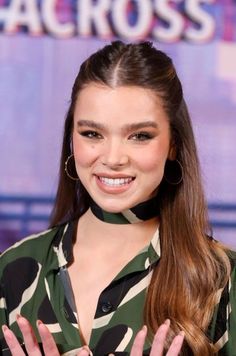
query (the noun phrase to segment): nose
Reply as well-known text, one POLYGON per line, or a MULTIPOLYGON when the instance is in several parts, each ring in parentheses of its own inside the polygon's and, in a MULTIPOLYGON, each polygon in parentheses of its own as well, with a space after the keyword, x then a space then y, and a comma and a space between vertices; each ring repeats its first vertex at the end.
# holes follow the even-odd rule
POLYGON ((107 142, 104 145, 104 150, 101 158, 102 164, 111 168, 115 168, 119 167, 124 166, 128 163, 129 159, 128 158, 127 148, 126 148, 124 143, 117 139, 114 139, 107 142))

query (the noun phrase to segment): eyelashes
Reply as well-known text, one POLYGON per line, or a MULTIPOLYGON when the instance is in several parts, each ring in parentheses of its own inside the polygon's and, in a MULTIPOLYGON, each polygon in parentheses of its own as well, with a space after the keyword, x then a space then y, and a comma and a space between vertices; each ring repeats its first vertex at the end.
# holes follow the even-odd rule
POLYGON ((80 135, 84 137, 86 137, 90 139, 102 139, 102 135, 95 131, 90 130, 86 130, 86 131, 79 132, 80 135))
POLYGON ((133 134, 129 137, 133 140, 136 141, 142 141, 140 142, 150 140, 154 137, 154 135, 148 132, 140 132, 133 134))
MULTIPOLYGON (((155 137, 155 135, 149 132, 138 132, 134 133, 129 136, 128 135, 128 140, 132 140, 136 142, 141 142, 148 141, 155 137)), ((87 130, 79 132, 80 135, 89 139, 99 140, 104 138, 103 137, 103 136, 99 133, 96 131, 90 130, 87 130)))

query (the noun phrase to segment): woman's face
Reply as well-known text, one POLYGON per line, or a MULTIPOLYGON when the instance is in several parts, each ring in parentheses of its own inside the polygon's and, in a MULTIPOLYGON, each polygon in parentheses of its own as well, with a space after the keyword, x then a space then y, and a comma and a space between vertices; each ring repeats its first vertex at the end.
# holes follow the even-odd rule
POLYGON ((162 100, 149 90, 138 87, 131 87, 123 86, 113 89, 95 84, 90 84, 80 92, 75 106, 73 136, 73 147, 76 167, 79 178, 93 200, 103 209, 110 212, 119 212, 130 208, 148 199, 153 196, 163 177, 166 159, 171 158, 170 135, 170 129, 167 115, 162 107, 162 100))

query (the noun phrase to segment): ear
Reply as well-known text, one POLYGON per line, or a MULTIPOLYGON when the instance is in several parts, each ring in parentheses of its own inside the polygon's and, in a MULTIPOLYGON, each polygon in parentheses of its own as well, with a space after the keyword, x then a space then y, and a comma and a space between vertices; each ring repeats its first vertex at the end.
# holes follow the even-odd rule
POLYGON ((174 142, 173 141, 170 145, 168 156, 167 158, 172 161, 174 161, 176 159, 177 153, 176 146, 174 142))

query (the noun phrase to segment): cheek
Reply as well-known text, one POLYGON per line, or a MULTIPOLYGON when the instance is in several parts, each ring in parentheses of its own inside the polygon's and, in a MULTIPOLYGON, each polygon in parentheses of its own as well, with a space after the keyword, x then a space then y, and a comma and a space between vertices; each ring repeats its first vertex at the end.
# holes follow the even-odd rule
POLYGON ((92 145, 84 144, 84 143, 80 141, 78 141, 73 144, 74 149, 74 153, 76 165, 77 168, 84 167, 84 168, 88 167, 95 161, 97 157, 96 148, 92 145))
POLYGON ((160 148, 159 145, 157 146, 152 149, 142 153, 142 154, 138 155, 137 160, 137 164, 139 164, 140 169, 144 171, 145 172, 151 172, 159 174, 164 171, 164 168, 166 160, 168 156, 168 148, 160 148))

